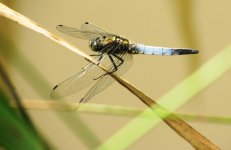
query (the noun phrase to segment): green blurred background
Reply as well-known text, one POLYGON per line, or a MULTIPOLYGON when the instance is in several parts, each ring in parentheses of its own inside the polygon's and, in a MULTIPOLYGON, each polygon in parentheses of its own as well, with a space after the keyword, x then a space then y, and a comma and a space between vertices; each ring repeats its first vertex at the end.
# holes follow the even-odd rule
MULTIPOLYGON (((189 47, 200 50, 199 55, 187 56, 177 56, 171 57, 138 55, 134 56, 134 63, 132 67, 123 77, 154 99, 157 99, 165 94, 184 79, 230 44, 231 32, 230 8, 231 2, 227 1, 191 0, 145 0, 141 1, 135 0, 119 0, 115 1, 107 0, 99 0, 95 1, 85 0, 56 1, 52 0, 48 1, 43 0, 37 1, 24 0, 18 1, 6 1, 0 0, 5 4, 40 24, 51 32, 58 34, 66 39, 88 54, 93 54, 88 47, 88 42, 70 37, 58 32, 55 27, 59 24, 63 24, 75 27, 79 27, 83 22, 88 21, 100 27, 109 32, 124 36, 131 40, 142 44, 169 47, 189 47)), ((52 87, 72 74, 80 70, 87 62, 81 57, 42 36, 15 23, 4 18, 0 17, 0 25, 1 37, 0 44, 2 53, 0 58, 7 67, 11 79, 20 96, 24 100, 49 100, 49 94, 52 87), (9 44, 2 39, 8 39, 9 44), (11 48, 7 49, 10 44, 11 48)), ((29 110, 29 113, 38 129, 48 140, 53 145, 58 149, 91 149, 95 146, 86 146, 87 141, 92 142, 90 136, 95 136, 95 144, 105 141, 133 118, 106 115, 98 115, 86 113, 58 113, 47 110, 29 110), (81 127, 81 125, 86 126, 92 133, 86 134, 81 127), (85 133, 85 140, 82 138, 85 133)), ((177 111, 183 113, 189 113, 226 116, 230 115, 231 96, 230 92, 231 86, 230 76, 231 72, 229 71, 204 90, 194 97, 186 104, 177 111)), ((193 149, 189 144, 182 139, 168 127, 163 123, 161 123, 145 136, 128 148, 133 150, 146 149, 193 149)), ((147 107, 138 99, 117 83, 114 84, 98 95, 93 98, 90 103, 117 105, 126 106, 145 109, 147 107)), ((223 125, 204 123, 189 123, 222 149, 230 149, 231 127, 227 125, 223 125)), ((66 101, 71 102, 78 102, 89 88, 67 98, 66 101)))

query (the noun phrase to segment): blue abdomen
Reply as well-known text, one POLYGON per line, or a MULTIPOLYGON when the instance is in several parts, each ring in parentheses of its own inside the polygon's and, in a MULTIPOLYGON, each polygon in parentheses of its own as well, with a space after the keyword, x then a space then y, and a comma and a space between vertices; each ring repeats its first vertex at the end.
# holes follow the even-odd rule
POLYGON ((179 55, 194 54, 198 53, 198 50, 191 49, 187 48, 172 48, 162 47, 150 46, 146 46, 142 44, 135 44, 132 49, 131 52, 131 53, 136 54, 140 54, 157 55, 179 55))

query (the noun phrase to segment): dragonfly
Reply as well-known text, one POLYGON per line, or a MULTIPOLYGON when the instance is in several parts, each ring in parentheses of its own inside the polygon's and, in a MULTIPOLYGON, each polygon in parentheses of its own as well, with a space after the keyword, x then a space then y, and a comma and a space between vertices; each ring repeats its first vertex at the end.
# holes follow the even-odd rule
POLYGON ((112 73, 118 76, 120 76, 127 72, 132 65, 133 61, 133 54, 159 55, 166 55, 170 56, 177 55, 181 55, 196 54, 200 52, 194 49, 188 48, 173 48, 153 46, 148 46, 141 44, 135 43, 121 36, 107 32, 104 30, 88 22, 84 22, 79 28, 70 27, 65 25, 59 25, 55 28, 63 33, 81 39, 89 41, 89 46, 92 51, 95 52, 92 56, 98 62, 107 69, 107 72, 104 71, 92 62, 89 61, 88 64, 79 71, 60 83, 54 86, 50 94, 51 98, 62 98, 73 94, 91 85, 93 85, 90 89, 80 101, 80 103, 84 103, 88 102, 91 98, 105 89, 115 81, 110 75, 112 73))

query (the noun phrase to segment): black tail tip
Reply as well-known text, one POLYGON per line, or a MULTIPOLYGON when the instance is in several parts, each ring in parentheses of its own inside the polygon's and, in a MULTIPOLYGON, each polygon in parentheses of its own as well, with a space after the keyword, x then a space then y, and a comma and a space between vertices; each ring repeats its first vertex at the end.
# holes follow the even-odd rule
POLYGON ((192 54, 196 54, 200 52, 197 50, 192 50, 192 54))
POLYGON ((184 49, 176 49, 175 51, 177 55, 184 55, 195 54, 199 53, 199 51, 194 49, 188 49, 182 48, 184 49))

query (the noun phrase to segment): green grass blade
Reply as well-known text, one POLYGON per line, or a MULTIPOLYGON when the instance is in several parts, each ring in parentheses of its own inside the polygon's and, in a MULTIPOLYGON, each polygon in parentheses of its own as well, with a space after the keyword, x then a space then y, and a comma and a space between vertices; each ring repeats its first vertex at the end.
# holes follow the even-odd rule
POLYGON ((16 114, 16 111, 9 107, 7 103, 9 100, 3 93, 1 89, 0 90, 0 122, 1 120, 0 127, 0 145, 5 148, 14 150, 15 149, 21 150, 26 149, 32 149, 37 150, 48 149, 47 145, 46 144, 45 146, 43 141, 41 141, 41 137, 38 137, 35 133, 30 127, 24 120, 22 120, 20 116, 16 114))

